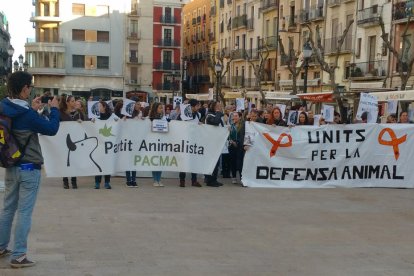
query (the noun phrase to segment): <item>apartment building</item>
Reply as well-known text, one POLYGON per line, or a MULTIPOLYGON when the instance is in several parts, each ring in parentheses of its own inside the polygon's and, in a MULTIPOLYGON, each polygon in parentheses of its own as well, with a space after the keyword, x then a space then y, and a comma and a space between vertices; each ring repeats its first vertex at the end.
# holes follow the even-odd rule
POLYGON ((214 28, 215 25, 210 23, 212 11, 215 12, 215 5, 211 6, 211 0, 201 0, 188 3, 183 8, 183 47, 183 63, 185 70, 183 70, 183 92, 186 94, 204 94, 208 92, 211 85, 210 76, 209 65, 211 65, 212 59, 209 43, 211 38, 214 40, 215 33, 214 28))
POLYGON ((153 8, 153 67, 152 78, 154 91, 159 98, 163 98, 167 102, 172 101, 173 96, 178 94, 180 90, 181 74, 181 16, 183 3, 179 0, 164 0, 162 1, 154 1, 153 8))
POLYGON ((0 12, 0 85, 4 84, 9 73, 11 73, 12 69, 12 56, 10 56, 10 44, 10 37, 8 21, 5 13, 0 12))
POLYGON ((33 74, 35 85, 39 92, 49 91, 56 95, 66 93, 84 97, 94 96, 103 98, 122 97, 124 88, 124 61, 125 39, 124 16, 130 12, 130 1, 113 1, 109 0, 96 2, 82 0, 76 1, 63 1, 33 0, 35 11, 31 19, 35 29, 35 41, 25 44, 26 58, 29 63, 29 72, 33 74))
POLYGON ((126 23, 125 42, 125 52, 124 56, 125 60, 124 75, 124 86, 125 96, 128 98, 135 97, 142 101, 147 101, 148 96, 153 97, 152 77, 153 61, 153 26, 153 14, 154 10, 152 1, 146 0, 148 1, 129 0, 131 4, 130 10, 125 17, 126 23))

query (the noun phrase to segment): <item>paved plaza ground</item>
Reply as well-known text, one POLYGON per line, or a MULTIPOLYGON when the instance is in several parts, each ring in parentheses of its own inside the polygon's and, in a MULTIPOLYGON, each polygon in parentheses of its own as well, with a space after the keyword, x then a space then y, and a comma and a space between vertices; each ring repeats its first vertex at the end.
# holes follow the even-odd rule
MULTIPOLYGON (((177 179, 164 180, 165 188, 153 187, 150 178, 140 178, 138 189, 126 188, 123 178, 117 177, 112 180, 113 190, 93 190, 93 177, 80 177, 78 190, 63 190, 61 179, 44 177, 33 217, 33 223, 29 241, 29 257, 38 262, 34 268, 11 269, 5 259, 0 259, 0 275, 80 275, 84 276, 127 275, 264 275, 344 276, 414 275, 414 189, 275 189, 243 188, 231 184, 229 179, 224 179, 225 186, 218 188, 207 187, 197 188, 193 187, 179 188, 177 179)), ((4 194, 0 193, 0 205, 4 194)))

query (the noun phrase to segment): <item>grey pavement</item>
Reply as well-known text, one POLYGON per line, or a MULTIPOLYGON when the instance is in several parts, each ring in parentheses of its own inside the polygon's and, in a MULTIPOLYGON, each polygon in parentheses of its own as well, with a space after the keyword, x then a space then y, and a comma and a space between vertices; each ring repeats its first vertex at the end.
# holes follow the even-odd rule
MULTIPOLYGON (((80 177, 78 190, 63 190, 61 179, 44 177, 33 219, 28 256, 38 262, 34 268, 10 269, 6 259, 0 259, 0 275, 80 275, 84 276, 119 275, 287 275, 325 276, 414 275, 414 189, 261 189, 243 188, 231 184, 229 179, 224 179, 225 186, 218 188, 205 187, 199 188, 191 187, 179 188, 177 179, 164 180, 165 188, 153 187, 150 179, 140 177, 138 189, 126 188, 123 177, 112 178, 113 190, 93 190, 93 177, 80 177)), ((2 203, 4 193, 0 193, 2 203)))

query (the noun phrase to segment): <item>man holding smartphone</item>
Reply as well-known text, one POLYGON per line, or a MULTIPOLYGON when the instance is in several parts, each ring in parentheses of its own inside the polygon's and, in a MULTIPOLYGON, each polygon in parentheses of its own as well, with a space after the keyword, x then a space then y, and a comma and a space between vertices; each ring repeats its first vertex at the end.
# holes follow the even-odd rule
POLYGON ((4 99, 0 103, 0 113, 12 118, 12 133, 21 145, 26 145, 23 158, 14 166, 6 169, 5 180, 5 192, 3 206, 0 216, 0 258, 11 254, 10 266, 14 268, 28 267, 35 265, 35 262, 29 260, 26 255, 27 251, 27 242, 28 236, 31 226, 31 219, 39 188, 43 159, 38 137, 38 133, 51 136, 55 135, 59 128, 59 120, 58 101, 55 97, 47 103, 50 107, 50 116, 46 118, 38 114, 37 110, 42 107, 41 97, 34 98, 30 107, 27 101, 30 95, 32 88, 32 76, 28 73, 23 71, 19 71, 12 74, 7 82, 9 97, 4 99), (12 224, 16 211, 18 213, 15 224, 13 250, 8 249, 11 234, 12 224))

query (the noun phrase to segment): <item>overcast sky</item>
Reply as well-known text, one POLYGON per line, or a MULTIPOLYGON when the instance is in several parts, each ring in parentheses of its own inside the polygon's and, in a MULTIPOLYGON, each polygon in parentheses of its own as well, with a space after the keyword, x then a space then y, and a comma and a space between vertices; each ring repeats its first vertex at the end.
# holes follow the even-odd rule
POLYGON ((30 38, 34 39, 35 35, 34 30, 30 21, 31 14, 35 10, 31 0, 0 0, 0 11, 4 12, 8 20, 9 24, 9 30, 11 37, 11 44, 15 50, 13 57, 13 62, 19 58, 17 57, 21 54, 25 57, 24 44, 26 43, 26 39, 30 38))

